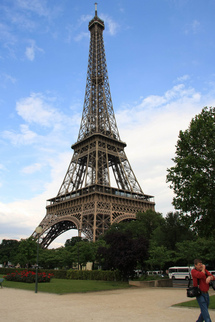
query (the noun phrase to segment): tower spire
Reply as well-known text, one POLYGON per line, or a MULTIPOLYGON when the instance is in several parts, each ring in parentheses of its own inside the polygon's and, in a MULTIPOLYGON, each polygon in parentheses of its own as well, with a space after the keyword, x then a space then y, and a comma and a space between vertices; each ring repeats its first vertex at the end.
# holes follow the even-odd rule
POLYGON ((95 17, 97 17, 97 3, 95 3, 95 17))
POLYGON ((118 188, 132 192, 143 193, 141 188, 131 168, 124 150, 126 144, 121 141, 118 130, 115 118, 111 96, 107 68, 103 37, 104 23, 99 17, 94 17, 89 23, 89 29, 91 34, 86 87, 82 118, 77 142, 72 147, 74 150, 74 155, 66 175, 57 196, 95 184, 111 187, 111 179, 118 188), (89 152, 79 155, 81 144, 88 145, 84 148, 89 152), (89 142, 92 141, 94 148, 89 150, 89 142))

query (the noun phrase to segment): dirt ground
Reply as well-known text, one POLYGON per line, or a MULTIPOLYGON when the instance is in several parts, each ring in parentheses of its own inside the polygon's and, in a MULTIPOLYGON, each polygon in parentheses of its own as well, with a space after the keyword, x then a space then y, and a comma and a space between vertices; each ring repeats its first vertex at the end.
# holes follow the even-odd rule
MULTIPOLYGON (((107 322, 128 321, 137 322, 142 321, 151 322, 164 321, 187 322, 196 321, 200 311, 199 309, 193 309, 173 307, 171 306, 187 300, 185 289, 167 288, 135 288, 119 290, 88 293, 59 295, 44 293, 12 289, 3 287, 0 291, 0 321, 9 322, 15 321, 16 322, 22 321, 35 322, 53 322, 57 321, 64 322, 70 321, 77 322, 86 322, 91 321, 98 322, 109 321, 107 322)), ((215 310, 210 310, 211 319, 215 322, 215 310)))

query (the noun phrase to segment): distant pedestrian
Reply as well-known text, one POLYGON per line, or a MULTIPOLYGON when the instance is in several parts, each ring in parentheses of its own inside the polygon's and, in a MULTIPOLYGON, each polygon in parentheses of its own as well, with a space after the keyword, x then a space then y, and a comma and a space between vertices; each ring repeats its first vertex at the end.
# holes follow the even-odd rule
POLYGON ((208 311, 209 303, 209 296, 208 292, 209 288, 209 283, 213 280, 215 280, 215 278, 210 272, 205 269, 205 266, 200 259, 195 259, 194 262, 195 269, 192 269, 191 273, 193 280, 193 286, 198 286, 198 284, 201 291, 201 295, 196 298, 198 302, 201 312, 196 322, 203 322, 203 321, 207 322, 211 322, 211 319, 208 311))

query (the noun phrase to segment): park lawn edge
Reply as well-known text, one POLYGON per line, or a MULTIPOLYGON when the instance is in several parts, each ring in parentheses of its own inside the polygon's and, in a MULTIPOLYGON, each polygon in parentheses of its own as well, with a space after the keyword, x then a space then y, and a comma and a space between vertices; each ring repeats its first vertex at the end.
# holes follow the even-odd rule
MULTIPOLYGON (((199 308, 199 307, 198 303, 196 299, 192 299, 194 300, 191 300, 179 303, 172 305, 172 307, 180 307, 195 308, 199 308)), ((210 302, 209 309, 215 310, 215 295, 210 295, 210 302)))
MULTIPOLYGON (((128 283, 124 282, 103 281, 85 280, 80 280, 58 279, 54 278, 48 283, 38 283, 38 292, 48 293, 55 294, 84 293, 89 292, 108 291, 120 289, 126 289, 132 287, 128 283)), ((35 289, 35 283, 28 283, 8 281, 5 280, 2 284, 3 287, 16 289, 34 291, 35 289)))

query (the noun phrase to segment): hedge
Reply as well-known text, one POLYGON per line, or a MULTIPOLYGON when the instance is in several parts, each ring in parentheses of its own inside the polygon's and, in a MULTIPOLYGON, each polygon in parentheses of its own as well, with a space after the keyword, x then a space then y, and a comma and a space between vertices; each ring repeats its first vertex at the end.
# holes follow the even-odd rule
MULTIPOLYGON (((71 270, 73 269, 68 270, 64 270, 44 269, 38 269, 38 273, 40 273, 44 272, 47 274, 53 274, 54 278, 63 279, 87 280, 94 280, 113 281, 120 281, 121 277, 118 271, 113 271, 93 270, 71 270)), ((0 275, 4 275, 12 273, 26 271, 26 269, 18 268, 20 269, 12 268, 0 268, 0 275)), ((36 271, 35 269, 31 269, 31 271, 36 271)))
MULTIPOLYGON (((53 274, 54 276, 54 278, 62 279, 66 279, 67 277, 67 272, 66 270, 62 270, 46 269, 38 269, 38 273, 43 273, 43 272, 47 274, 53 274)), ((5 275, 7 274, 19 272, 26 271, 26 268, 0 268, 0 273, 1 275, 5 275)), ((31 271, 36 272, 36 269, 30 269, 31 271)))
POLYGON ((73 270, 68 270, 67 273, 67 278, 69 279, 73 279, 78 280, 76 279, 83 280, 94 280, 113 281, 120 281, 121 279, 120 275, 118 271, 111 271, 93 270, 85 270, 81 271, 73 270))

